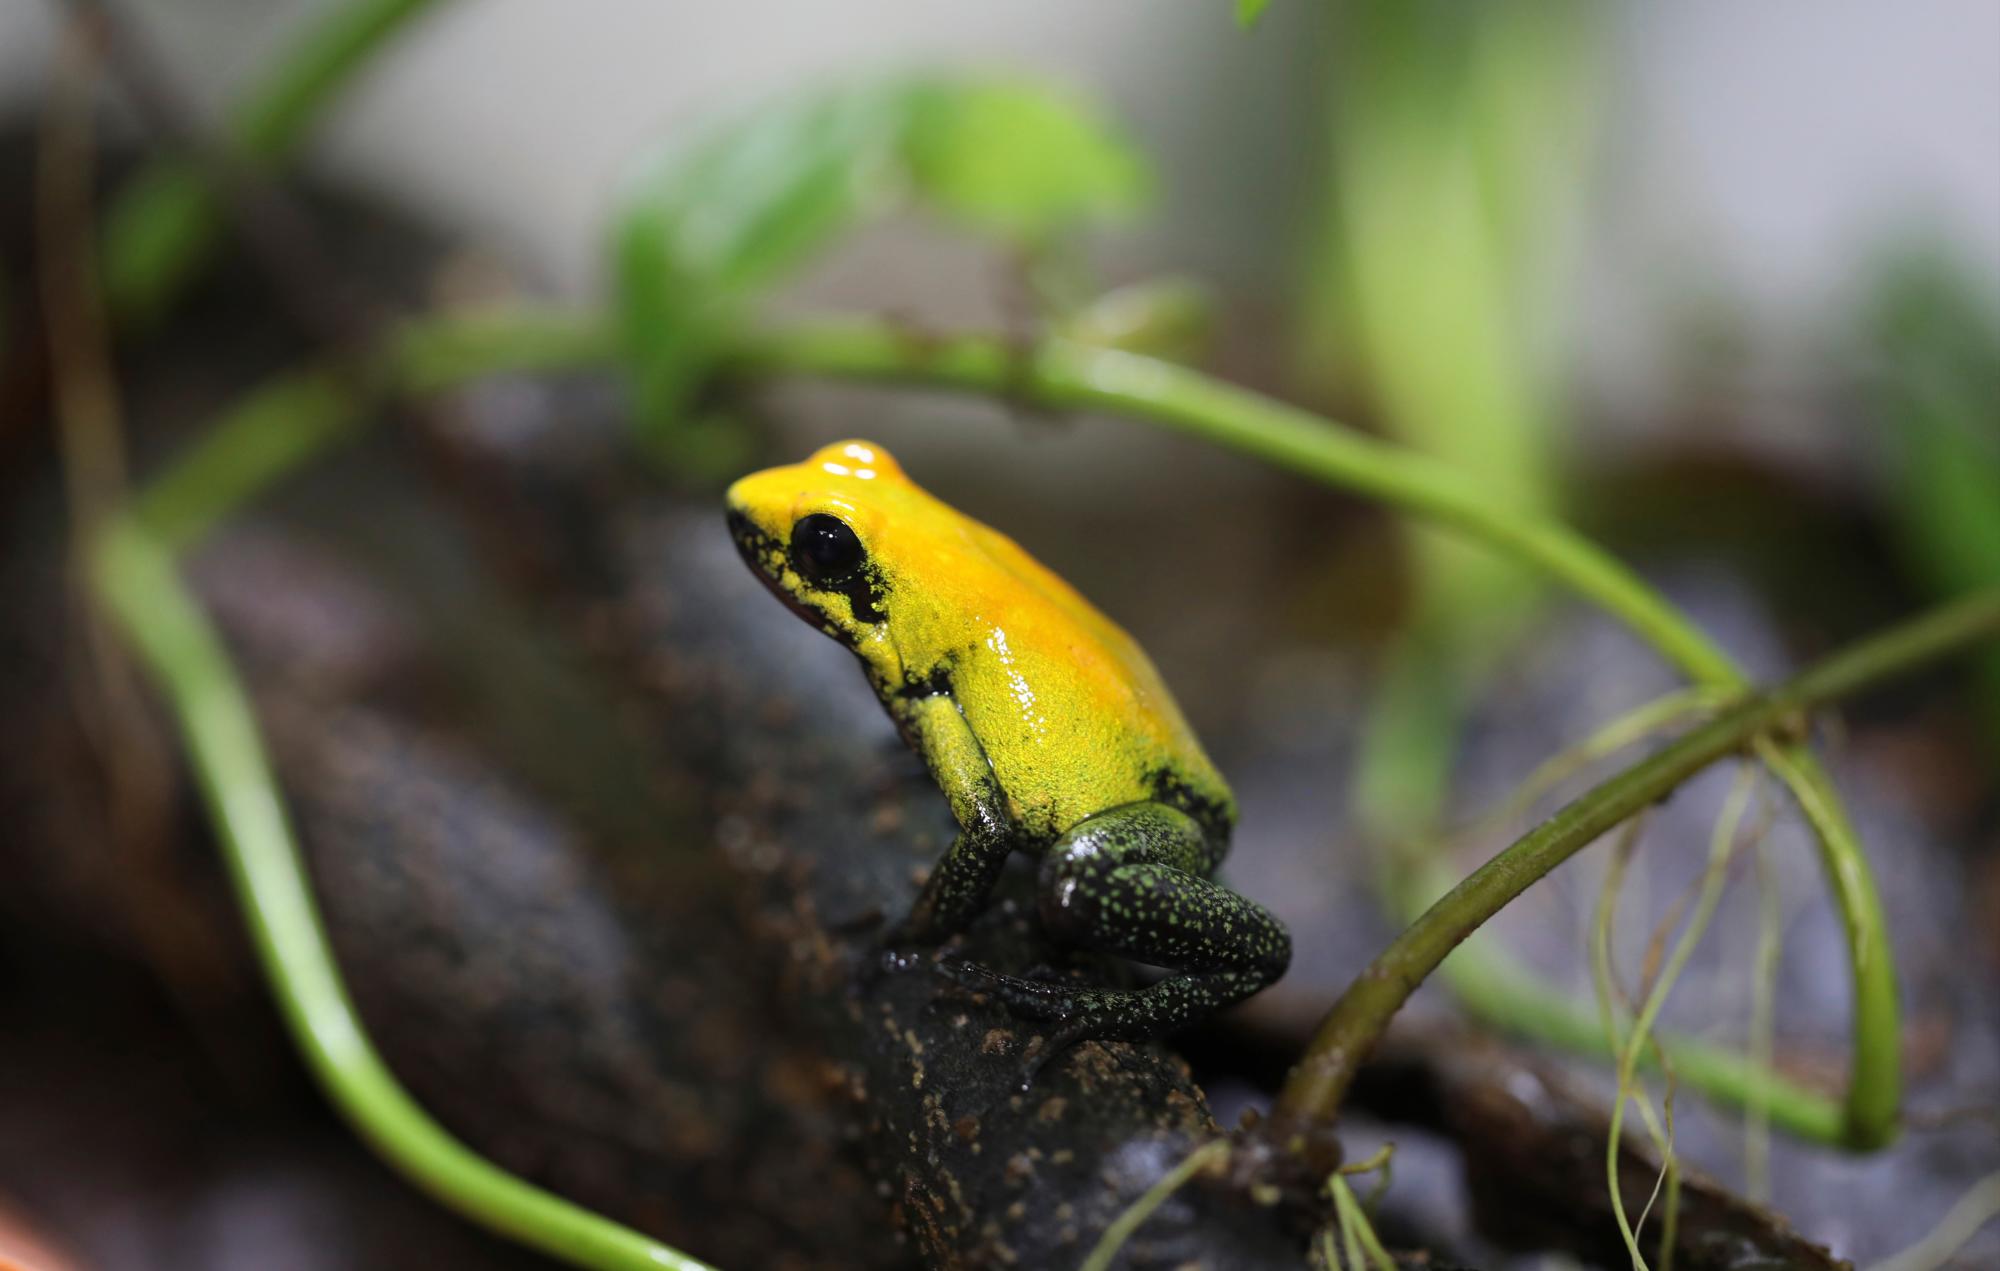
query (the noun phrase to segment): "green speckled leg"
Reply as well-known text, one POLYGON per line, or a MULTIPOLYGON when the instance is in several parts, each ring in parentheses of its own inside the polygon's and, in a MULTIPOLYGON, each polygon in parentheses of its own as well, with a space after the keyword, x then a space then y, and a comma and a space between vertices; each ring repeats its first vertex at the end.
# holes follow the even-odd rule
POLYGON ((933 870, 910 914, 889 936, 889 944, 940 942, 961 931, 984 909, 1012 848, 1011 840, 987 833, 963 831, 933 870))
POLYGON ((1055 937, 1090 950, 1113 953, 1178 972, 1142 990, 1110 990, 1028 980, 964 963, 950 972, 961 983, 997 997, 1019 1014, 1060 1022, 1059 1038, 1064 1042, 1093 1037, 1143 1039, 1171 1031, 1252 994, 1276 980, 1290 963, 1290 935, 1264 908, 1207 878, 1219 854, 1190 817, 1163 804, 1147 803, 1118 808, 1084 822, 1050 848, 1041 872, 1040 909, 1045 928, 1055 937))

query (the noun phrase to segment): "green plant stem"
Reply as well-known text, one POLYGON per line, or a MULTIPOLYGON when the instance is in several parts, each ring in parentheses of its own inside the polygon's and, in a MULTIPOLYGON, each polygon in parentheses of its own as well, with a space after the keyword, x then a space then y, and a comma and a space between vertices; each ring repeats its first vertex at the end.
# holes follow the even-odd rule
POLYGON ((1335 1205, 1337 1218, 1346 1252, 1345 1271, 1396 1271, 1396 1263, 1383 1246, 1369 1219, 1343 1176, 1337 1172, 1329 1177, 1327 1190, 1335 1205))
MULTIPOLYGON (((1531 1038, 1546 1045, 1616 1060, 1619 1048, 1604 1030, 1607 1003, 1601 1000, 1596 1013, 1568 993, 1552 988, 1485 933, 1478 933, 1444 962, 1439 971, 1469 1014, 1498 1031, 1531 1038)), ((1657 1036, 1639 1060, 1648 1069, 1660 1069, 1663 1050, 1679 1082, 1807 1140, 1840 1143, 1845 1116, 1841 1101, 1784 1079, 1771 1069, 1768 1044, 1746 1053, 1683 1036, 1657 1036)), ((1494 830, 1528 811, 1534 801, 1566 779, 1667 726, 1728 703, 1716 690, 1684 687, 1612 720, 1585 741, 1538 766, 1496 812, 1480 816, 1476 825, 1494 830)), ((1434 897, 1445 894, 1458 879, 1437 859, 1425 859, 1416 863, 1415 873, 1393 885, 1404 920, 1416 920, 1434 897)), ((1752 1034, 1768 1041, 1768 1027, 1752 1034)))
POLYGON ((334 963, 250 705, 220 639, 178 577, 172 551, 130 520, 120 520, 103 529, 92 556, 97 594, 162 691, 180 726, 201 794, 220 837, 240 906, 248 917, 255 946, 296 1043, 332 1100, 382 1156, 443 1202, 493 1229, 571 1264, 584 1268, 704 1271, 705 1264, 517 1179, 465 1148, 425 1113, 400 1086, 371 1045, 334 963))
POLYGON ((1026 349, 989 337, 936 337, 873 321, 825 322, 745 336, 728 362, 737 371, 887 380, 977 391, 1047 407, 1107 410, 1133 416, 1266 460, 1284 469, 1376 498, 1460 530, 1542 569, 1620 617, 1666 658, 1699 681, 1741 684, 1742 678, 1725 655, 1666 601, 1614 558, 1566 528, 1493 500, 1473 475, 1413 450, 1341 428, 1323 417, 1180 366, 1135 354, 1050 340, 1026 349))
POLYGON ((1201 1171, 1226 1160, 1229 1152, 1229 1141, 1225 1138, 1211 1140, 1197 1147, 1185 1158, 1157 1180, 1106 1228, 1090 1253, 1079 1267, 1079 1271, 1108 1271, 1117 1255, 1141 1225, 1175 1193, 1201 1171))
POLYGON ((316 366, 279 375, 245 397, 205 431, 202 442, 149 484, 137 502, 137 517, 162 541, 177 548, 191 544, 250 499, 356 431, 372 412, 394 397, 435 392, 472 379, 498 373, 550 372, 608 365, 618 350, 609 325, 594 318, 546 311, 488 313, 408 321, 392 330, 365 364, 335 368, 316 366))
MULTIPOLYGON (((1545 572, 1616 616, 1699 685, 1746 690, 1744 674, 1696 627, 1619 561, 1566 527, 1492 498, 1474 475, 1414 451, 1339 428, 1320 416, 1156 359, 1053 340, 1025 348, 987 337, 939 337, 872 321, 822 322, 743 338, 729 362, 740 372, 819 374, 975 390, 1049 407, 1105 409, 1145 419, 1264 459, 1290 471, 1361 493, 1458 529, 1545 572)), ((1836 1142, 1864 1150, 1893 1138, 1900 1100, 1899 1007, 1885 919, 1867 860, 1823 769, 1802 741, 1781 748, 1788 762, 1778 773, 1814 820, 1824 870, 1847 935, 1853 987, 1853 1069, 1836 1142)))
MULTIPOLYGON (((349 435, 386 394, 434 392, 480 374, 580 369, 608 364, 618 352, 611 325, 596 317, 527 312, 409 321, 361 365, 310 369, 277 378, 249 398, 142 496, 130 519, 110 526, 99 544, 95 582, 104 601, 167 694, 180 722, 266 966, 300 1045, 336 1102, 383 1154, 442 1199, 496 1229, 582 1265, 694 1267, 699 1264, 499 1171, 450 1138, 406 1096, 372 1050, 339 981, 252 717, 220 642, 175 575, 172 556, 259 492, 349 435)), ((935 340, 882 325, 836 324, 741 340, 725 362, 738 373, 810 373, 922 383, 1021 397, 1045 406, 1106 408, 1150 419, 1443 520, 1537 564, 1620 616, 1698 681, 1729 686, 1741 677, 1695 628, 1615 561, 1568 531, 1486 504, 1475 486, 1444 465, 1338 429, 1316 417, 1146 358, 1054 343, 1025 354, 996 339, 935 340)), ((1412 988, 1460 938, 1593 835, 1589 795, 1440 900, 1337 1006, 1279 1106, 1332 1115, 1359 1060, 1412 988)), ((1883 639, 1794 683, 1790 692, 1744 705, 1599 790, 1596 813, 1642 804, 1673 786, 1672 758, 1708 761, 1794 710, 1852 688, 1967 637, 1964 606, 1883 639)), ((1851 1113, 1833 1124, 1777 1078, 1726 1058, 1713 1087, 1741 1081, 1781 1124, 1862 1142, 1851 1113)), ((1887 966, 1878 908, 1862 908, 1848 929, 1887 966)), ((1807 804, 1830 854, 1842 840, 1824 829, 1839 817, 1829 792, 1807 804)), ((1890 1123, 1894 1113, 1894 993, 1886 997, 1890 1123)), ((1873 894, 1857 850, 1841 896, 1873 894)), ((1858 989, 1857 1034, 1884 1026, 1880 1000, 1864 1015, 1858 989)), ((1991 627, 2000 604, 1990 595, 1975 618, 1991 627)), ((1794 769, 1795 780, 1813 791, 1814 768, 1794 769)), ((1560 1004, 1545 1002, 1552 1027, 1564 1019, 1560 1004)), ((1855 1088, 1871 1053, 1857 1050, 1855 1088)))
MULTIPOLYGON (((436 0, 341 0, 316 19, 270 67, 264 78, 243 97, 227 119, 227 154, 231 160, 263 168, 274 167, 294 152, 321 112, 371 58, 435 4, 436 0)), ((220 202, 201 166, 190 157, 175 154, 150 161, 124 189, 109 211, 104 243, 104 284, 110 309, 120 320, 144 319, 160 314, 203 264, 220 236, 220 202)))
MULTIPOLYGON (((1864 851, 1826 771, 1806 745, 1765 736, 1758 739, 1757 753, 1789 791, 1814 831, 1822 872, 1828 879, 1843 926, 1851 966, 1853 1013, 1851 1072, 1839 1143, 1863 1151, 1892 1141, 1899 1119, 1902 1038, 1892 950, 1888 938, 1886 917, 1864 851)), ((1832 686, 1831 697, 1851 691, 1848 686, 1832 686)))
MULTIPOLYGON (((803 374, 922 385, 985 393, 1055 408, 1100 408, 1152 421, 1265 459, 1289 470, 1435 518, 1534 564, 1614 614, 1697 683, 1718 690, 1744 690, 1742 674, 1698 629, 1622 564, 1568 529, 1493 502, 1473 479, 1429 457, 1337 427, 1331 421, 1152 358, 1056 341, 1026 347, 983 336, 943 337, 878 321, 832 320, 737 337, 723 355, 722 369, 743 377, 803 374)), ((283 376, 257 391, 147 493, 140 510, 148 526, 178 545, 190 542, 252 495, 343 436, 383 391, 433 391, 473 376, 504 371, 575 369, 609 364, 619 349, 609 322, 594 316, 525 312, 414 320, 400 327, 366 368, 350 369, 346 384, 317 369, 283 376)), ((1801 743, 1790 743, 1785 776, 1802 805, 1821 811, 1820 851, 1848 936, 1854 983, 1854 1058, 1847 1101, 1830 1125, 1820 1095, 1797 1099, 1721 1051, 1691 1048, 1686 1075, 1709 1093, 1734 1100, 1770 1098, 1774 1120, 1800 1134, 1865 1149, 1892 1137, 1899 1098, 1898 1007, 1885 924, 1865 857, 1817 763, 1801 743)), ((1494 993, 1493 1007, 1530 1001, 1540 1008, 1517 1016, 1520 1031, 1547 1024, 1553 1035, 1596 1036, 1588 1016, 1539 988, 1469 971, 1465 986, 1494 993)))
POLYGON ((1768 693, 1754 696, 1579 797, 1463 880, 1402 933, 1348 988, 1322 1023, 1306 1057, 1289 1076, 1273 1109, 1272 1122, 1280 1135, 1303 1138, 1302 1127, 1335 1116, 1359 1066, 1408 997, 1448 953, 1529 886, 1609 830, 1662 798, 1713 761, 1744 750, 1775 730, 1798 724, 1805 712, 1980 641, 2000 637, 2000 588, 1974 594, 1850 647, 1768 693))
MULTIPOLYGON (((1467 951, 1475 955, 1447 957, 1439 972, 1462 1000, 1471 1015, 1492 1028, 1576 1053, 1616 1059, 1617 1047, 1607 1037, 1601 1016, 1569 993, 1551 987, 1498 944, 1475 935, 1467 951)), ((1680 1082, 1728 1105, 1762 1110, 1770 1123, 1798 1137, 1825 1144, 1842 1142, 1845 1112, 1840 1100, 1785 1078, 1750 1054, 1688 1037, 1657 1038, 1680 1082)), ((1443 895, 1454 881, 1438 868, 1430 894, 1443 895)), ((1639 1062, 1650 1071, 1660 1068, 1657 1056, 1649 1049, 1639 1062)))

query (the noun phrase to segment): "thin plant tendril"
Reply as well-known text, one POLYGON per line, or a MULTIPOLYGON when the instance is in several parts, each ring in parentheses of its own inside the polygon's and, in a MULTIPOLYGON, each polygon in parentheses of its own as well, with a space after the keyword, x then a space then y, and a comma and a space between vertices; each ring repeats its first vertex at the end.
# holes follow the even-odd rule
POLYGON ((1158 1180, 1105 1229, 1092 1251, 1080 1266, 1078 1271, 1107 1271, 1118 1253, 1139 1227, 1177 1191, 1203 1170, 1219 1166, 1228 1156, 1230 1148, 1227 1139, 1215 1139, 1201 1145, 1158 1180))

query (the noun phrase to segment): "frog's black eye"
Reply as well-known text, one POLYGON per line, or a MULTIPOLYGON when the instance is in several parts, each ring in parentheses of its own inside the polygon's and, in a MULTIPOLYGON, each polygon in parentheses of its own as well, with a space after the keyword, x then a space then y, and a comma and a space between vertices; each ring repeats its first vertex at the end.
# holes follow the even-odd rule
POLYGON ((795 523, 791 537, 791 554, 795 566, 805 578, 819 585, 835 585, 849 578, 861 565, 864 555, 861 543, 851 528, 839 518, 828 514, 816 513, 807 515, 795 523))

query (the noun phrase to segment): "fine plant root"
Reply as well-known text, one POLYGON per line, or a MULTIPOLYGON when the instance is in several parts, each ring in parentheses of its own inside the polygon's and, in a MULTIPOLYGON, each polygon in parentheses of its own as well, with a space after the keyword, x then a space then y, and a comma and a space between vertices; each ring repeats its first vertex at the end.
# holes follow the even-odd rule
POLYGON ((1543 799, 1569 780, 1623 750, 1655 736, 1673 726, 1707 717, 1734 697, 1736 692, 1709 685, 1691 685, 1659 696, 1616 717, 1585 738, 1541 763, 1497 806, 1476 818, 1463 834, 1482 836, 1518 823, 1543 799))
MULTIPOLYGON (((1606 1153, 1606 1170, 1613 1212, 1635 1271, 1651 1271, 1640 1246, 1640 1233, 1663 1187, 1669 1197, 1660 1254, 1661 1271, 1671 1271, 1678 1168, 1674 1150, 1670 1100, 1666 1117, 1656 1122, 1636 1073, 1640 1056, 1647 1047, 1660 1011, 1710 922, 1721 895, 1743 822, 1758 785, 1758 769, 1745 764, 1740 769, 1716 822, 1693 910, 1619 1047, 1618 1086, 1611 1113, 1606 1153), (1635 1098, 1662 1158, 1662 1171, 1636 1223, 1628 1216, 1619 1179, 1618 1161, 1626 1102, 1635 1098)), ((1599 935, 1599 978, 1609 977, 1608 936, 1599 935)), ((1600 905, 1600 934, 1609 926, 1608 905, 1600 905)), ((1616 1032, 1615 1017, 1607 1017, 1607 1027, 1616 1032)), ((1609 993, 1602 998, 1608 1013, 1609 993)))
MULTIPOLYGON (((1751 1061, 1763 1070, 1771 1070, 1775 1055, 1775 996, 1782 952, 1783 898, 1765 834, 1756 835, 1752 849, 1758 900, 1758 927, 1752 974, 1751 1007, 1748 1035, 1751 1061)), ((1747 1197, 1756 1204, 1767 1204, 1771 1193, 1770 1172, 1771 1122, 1768 1098, 1754 1097, 1745 1102, 1744 1162, 1747 1197)), ((1772 811, 1767 803, 1759 815, 1770 815, 1772 811)))
POLYGON ((1107 1271, 1119 1252, 1140 1226, 1176 1192, 1204 1170, 1219 1170, 1226 1164, 1230 1150, 1229 1140, 1218 1138, 1202 1144, 1171 1170, 1165 1173, 1106 1228, 1090 1253, 1079 1267, 1079 1271, 1107 1271))
POLYGON ((1336 1209, 1333 1225, 1322 1232, 1320 1252, 1325 1271, 1395 1271, 1396 1264, 1373 1229, 1371 1213, 1390 1182, 1394 1143, 1389 1143, 1365 1160, 1341 1166, 1329 1175, 1325 1187, 1336 1209), (1376 1171, 1379 1175, 1366 1203, 1356 1198, 1347 1177, 1376 1171), (1336 1233, 1340 1244, 1336 1249, 1336 1233))
POLYGON ((1938 1271, 1986 1225, 2000 1218, 2000 1170, 1979 1179, 1954 1203, 1932 1231, 1907 1249, 1869 1267, 1866 1271, 1938 1271))

